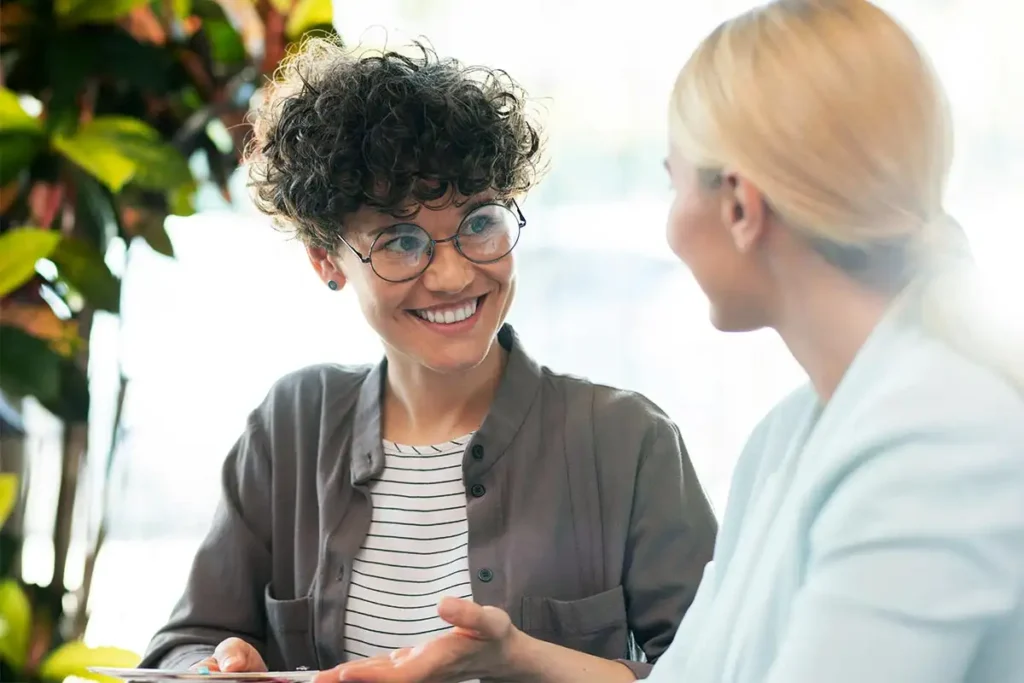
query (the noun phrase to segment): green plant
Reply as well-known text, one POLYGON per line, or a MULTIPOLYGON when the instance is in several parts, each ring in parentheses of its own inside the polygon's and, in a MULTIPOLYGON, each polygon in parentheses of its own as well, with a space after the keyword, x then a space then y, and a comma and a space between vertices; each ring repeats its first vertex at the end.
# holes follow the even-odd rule
MULTIPOLYGON (((126 650, 108 647, 90 648, 80 641, 67 642, 49 651, 40 642, 40 630, 35 622, 31 599, 18 580, 4 577, 0 582, 0 681, 34 681, 59 682, 70 676, 103 681, 113 680, 88 671, 91 666, 109 666, 132 667, 138 663, 139 655, 126 650)), ((14 474, 0 475, 0 528, 4 525, 17 499, 18 485, 14 474)))
MULTIPOLYGON (((99 316, 120 314, 122 269, 107 265, 112 248, 130 256, 144 246, 171 258, 175 252, 164 225, 167 215, 191 215, 199 185, 213 183, 229 200, 228 180, 238 164, 247 132, 245 121, 251 99, 293 43, 310 31, 330 31, 330 0, 0 0, 0 390, 13 398, 32 397, 62 422, 62 463, 53 534, 54 572, 49 586, 20 586, 30 602, 36 626, 46 631, 42 649, 81 637, 86 629, 92 572, 107 534, 112 471, 120 430, 121 406, 129 379, 121 374, 117 395, 102 397, 116 407, 110 448, 99 455, 88 448, 89 422, 97 384, 88 374, 92 323, 99 316), (70 604, 66 599, 66 569, 81 474, 86 464, 106 473, 98 507, 103 512, 83 530, 89 542, 83 579, 70 604), (64 604, 76 606, 65 615, 64 604)), ((4 529, 6 540, 17 544, 20 529, 4 529)))

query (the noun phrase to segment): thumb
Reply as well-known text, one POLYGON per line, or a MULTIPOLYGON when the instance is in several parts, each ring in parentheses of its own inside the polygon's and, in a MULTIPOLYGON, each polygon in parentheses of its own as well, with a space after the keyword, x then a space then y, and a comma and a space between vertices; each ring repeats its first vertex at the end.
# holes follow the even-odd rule
POLYGON ((214 658, 217 664, 217 668, 222 672, 244 672, 265 671, 266 669, 262 659, 256 650, 248 643, 238 638, 229 638, 219 644, 214 653, 214 658))
POLYGON ((485 607, 468 600, 456 598, 443 598, 438 607, 438 614, 445 621, 458 629, 471 632, 477 637, 486 640, 499 639, 506 633, 509 621, 508 616, 499 609, 492 607, 485 607))

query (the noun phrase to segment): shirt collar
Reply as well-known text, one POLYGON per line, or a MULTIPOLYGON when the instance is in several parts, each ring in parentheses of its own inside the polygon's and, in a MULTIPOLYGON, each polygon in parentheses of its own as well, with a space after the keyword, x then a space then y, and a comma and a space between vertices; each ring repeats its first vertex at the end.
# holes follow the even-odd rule
MULTIPOLYGON (((541 385, 542 369, 526 352, 511 325, 505 323, 498 332, 497 340, 508 352, 508 358, 501 381, 488 414, 473 439, 473 443, 485 446, 488 461, 492 463, 506 451, 525 421, 541 385)), ((356 403, 350 454, 351 480, 354 484, 363 484, 384 467, 381 409, 387 363, 385 358, 368 373, 361 386, 356 403)))

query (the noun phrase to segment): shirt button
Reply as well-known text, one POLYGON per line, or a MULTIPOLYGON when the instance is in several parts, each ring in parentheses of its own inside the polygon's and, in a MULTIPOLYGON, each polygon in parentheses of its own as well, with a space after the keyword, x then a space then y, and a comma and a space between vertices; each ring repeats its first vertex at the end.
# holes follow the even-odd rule
POLYGON ((494 577, 493 571, 487 568, 482 568, 477 572, 477 576, 480 581, 486 583, 490 582, 494 577))
POLYGON ((482 460, 484 456, 484 449, 482 445, 477 444, 472 447, 471 452, 472 457, 476 460, 482 460))
POLYGON ((470 487, 470 492, 473 497, 479 498, 485 496, 486 490, 484 486, 480 484, 475 484, 470 487))

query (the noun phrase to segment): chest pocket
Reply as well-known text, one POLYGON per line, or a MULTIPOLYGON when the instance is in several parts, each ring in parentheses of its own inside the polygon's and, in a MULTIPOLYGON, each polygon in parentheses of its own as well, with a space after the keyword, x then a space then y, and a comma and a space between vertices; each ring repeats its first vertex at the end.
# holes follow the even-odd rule
POLYGON ((522 614, 523 630, 534 637, 603 658, 632 658, 624 589, 620 584, 608 588, 604 568, 605 564, 604 529, 594 445, 593 387, 587 386, 585 394, 568 403, 566 415, 554 415, 552 419, 564 419, 566 439, 564 454, 568 485, 567 498, 570 502, 580 586, 586 597, 575 600, 557 600, 552 598, 525 596, 522 600, 522 614))
POLYGON ((273 597, 269 583, 265 590, 265 604, 268 626, 267 659, 266 663, 270 670, 292 670, 304 667, 311 669, 317 668, 312 635, 312 599, 308 596, 287 600, 280 600, 273 597))
POLYGON ((629 636, 623 587, 617 586, 611 589, 578 600, 564 601, 547 598, 523 597, 523 631, 539 639, 603 658, 630 658, 629 636))

